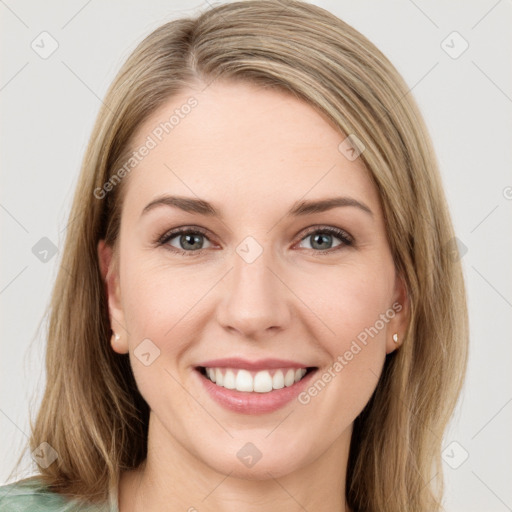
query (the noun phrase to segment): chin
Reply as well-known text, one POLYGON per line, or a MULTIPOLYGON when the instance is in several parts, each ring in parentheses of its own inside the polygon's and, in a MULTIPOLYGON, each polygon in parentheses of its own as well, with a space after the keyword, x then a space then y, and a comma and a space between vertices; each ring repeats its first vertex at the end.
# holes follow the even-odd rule
POLYGON ((219 473, 246 480, 265 480, 282 477, 299 469, 308 462, 306 454, 300 458, 297 453, 290 453, 289 450, 280 451, 278 447, 261 441, 255 440, 254 442, 248 441, 244 442, 236 441, 233 447, 226 447, 226 450, 209 452, 203 459, 206 464, 219 473))

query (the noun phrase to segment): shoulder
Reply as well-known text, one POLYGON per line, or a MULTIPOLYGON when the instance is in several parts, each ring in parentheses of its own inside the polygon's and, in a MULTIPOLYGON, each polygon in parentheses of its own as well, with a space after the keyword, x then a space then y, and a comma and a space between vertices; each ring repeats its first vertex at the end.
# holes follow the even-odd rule
POLYGON ((62 507, 66 505, 64 498, 57 494, 49 491, 39 479, 27 479, 0 486, 0 512, 21 512, 33 510, 44 511, 55 511, 66 510, 62 507))
POLYGON ((41 512, 91 512, 101 510, 101 507, 93 507, 84 505, 49 490, 42 481, 36 478, 31 478, 11 483, 6 485, 0 486, 0 512, 30 512, 34 511, 41 512))

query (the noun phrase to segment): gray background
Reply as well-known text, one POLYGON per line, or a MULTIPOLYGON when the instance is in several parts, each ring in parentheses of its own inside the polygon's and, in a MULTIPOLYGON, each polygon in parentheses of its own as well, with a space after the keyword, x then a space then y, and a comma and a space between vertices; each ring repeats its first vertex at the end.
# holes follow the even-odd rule
MULTIPOLYGON (((445 503, 448 511, 512 511, 511 469, 512 443, 511 329, 512 295, 511 265, 512 189, 512 104, 511 33, 512 7, 511 0, 453 1, 402 0, 390 1, 365 0, 357 1, 312 1, 334 13, 368 37, 390 58, 411 88, 421 108, 434 141, 462 255, 469 296, 471 339, 469 371, 463 394, 444 441, 444 462, 447 486, 445 503), (459 57, 453 58, 463 47, 454 30, 470 45, 459 57)), ((32 248, 45 236, 59 249, 65 237, 69 209, 85 147, 102 98, 120 65, 143 37, 168 20, 202 11, 215 3, 175 1, 51 1, 42 3, 25 1, 0 0, 1 46, 0 106, 1 110, 1 164, 0 221, 2 238, 0 274, 1 334, 0 380, 0 482, 5 482, 29 431, 28 410, 35 411, 44 385, 44 339, 36 333, 56 275, 60 253, 36 257, 32 248), (55 52, 44 60, 30 45, 51 49, 51 40, 39 34, 46 30, 59 45, 55 52)), ((25 466, 28 473, 33 463, 28 455, 25 466)))

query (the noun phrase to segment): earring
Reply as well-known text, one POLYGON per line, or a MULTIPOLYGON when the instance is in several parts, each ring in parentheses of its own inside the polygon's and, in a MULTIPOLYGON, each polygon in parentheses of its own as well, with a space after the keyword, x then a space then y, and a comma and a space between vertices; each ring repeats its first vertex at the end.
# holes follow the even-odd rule
POLYGON ((398 334, 396 333, 394 333, 392 337, 393 341, 396 343, 398 343, 398 334))
POLYGON ((113 336, 116 342, 120 339, 120 335, 117 333, 113 333, 113 336))

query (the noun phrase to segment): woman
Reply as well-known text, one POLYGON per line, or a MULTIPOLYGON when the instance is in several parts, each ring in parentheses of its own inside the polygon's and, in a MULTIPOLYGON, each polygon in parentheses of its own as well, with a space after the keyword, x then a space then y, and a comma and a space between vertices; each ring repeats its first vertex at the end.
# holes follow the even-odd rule
POLYGON ((69 231, 52 299, 47 352, 47 386, 29 444, 41 474, 2 488, 0 510, 78 510, 208 510, 441 511, 442 487, 441 441, 463 382, 467 357, 467 316, 461 267, 448 248, 454 235, 431 143, 424 123, 406 84, 385 56, 362 35, 327 11, 306 3, 257 0, 217 6, 197 18, 169 22, 149 35, 129 57, 107 94, 88 147, 70 216, 74 229, 69 231))

